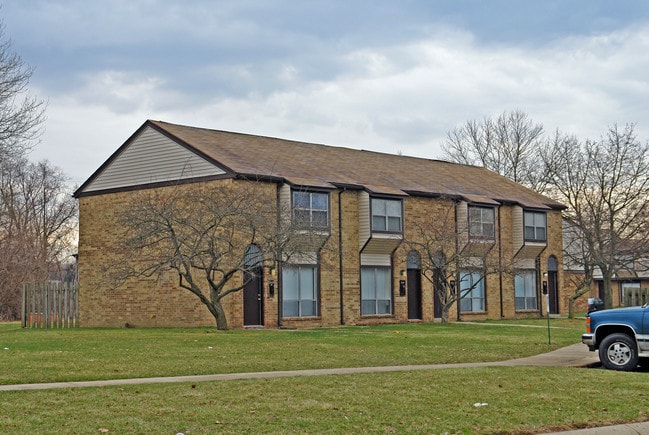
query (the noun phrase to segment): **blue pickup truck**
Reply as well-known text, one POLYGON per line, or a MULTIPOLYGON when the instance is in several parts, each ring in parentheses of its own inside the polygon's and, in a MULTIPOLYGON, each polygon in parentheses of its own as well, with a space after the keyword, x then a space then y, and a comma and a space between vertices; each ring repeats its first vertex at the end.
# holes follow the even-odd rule
POLYGON ((587 315, 587 333, 582 335, 582 343, 586 344, 591 351, 598 350, 601 363, 606 369, 626 371, 636 370, 638 364, 649 365, 649 303, 639 307, 633 307, 612 309, 592 312, 587 315))

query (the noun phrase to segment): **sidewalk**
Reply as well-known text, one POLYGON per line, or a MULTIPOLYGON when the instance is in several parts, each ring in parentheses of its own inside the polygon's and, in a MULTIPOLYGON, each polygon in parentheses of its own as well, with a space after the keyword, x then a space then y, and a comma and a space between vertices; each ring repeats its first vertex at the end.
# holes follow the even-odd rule
POLYGON ((649 423, 635 423, 587 429, 559 432, 546 435, 600 435, 644 435, 649 434, 649 423))
POLYGON ((277 378, 282 377, 336 375, 366 373, 425 370, 449 368, 483 367, 490 366, 537 366, 541 367, 560 366, 585 367, 598 363, 597 353, 589 352, 586 346, 579 343, 544 354, 523 358, 504 361, 490 362, 395 366, 343 368, 263 372, 164 377, 125 379, 44 383, 8 385, 0 385, 0 391, 35 390, 67 388, 97 387, 123 385, 162 383, 222 381, 242 379, 277 378))
MULTIPOLYGON (((145 378, 104 380, 8 385, 0 385, 0 391, 37 390, 65 388, 77 388, 162 383, 225 381, 229 380, 244 379, 277 378, 282 377, 335 375, 365 373, 423 370, 450 368, 482 367, 495 366, 526 366, 549 367, 563 366, 568 367, 586 367, 598 364, 599 360, 597 353, 588 351, 585 345, 579 343, 544 354, 523 358, 504 361, 490 362, 443 364, 372 367, 344 368, 243 373, 145 378)), ((554 434, 569 435, 606 435, 610 434, 625 435, 649 434, 649 423, 635 423, 614 426, 559 432, 554 434)))

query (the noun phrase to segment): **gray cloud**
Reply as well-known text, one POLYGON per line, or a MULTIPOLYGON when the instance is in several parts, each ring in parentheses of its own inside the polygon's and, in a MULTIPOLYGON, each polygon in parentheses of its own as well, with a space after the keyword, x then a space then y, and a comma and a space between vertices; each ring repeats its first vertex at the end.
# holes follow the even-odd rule
POLYGON ((216 1, 38 1, 9 1, 0 11, 18 54, 37 69, 32 81, 33 92, 49 100, 47 131, 34 157, 50 159, 81 183, 147 118, 236 131, 434 158, 440 156, 439 147, 450 129, 468 119, 476 119, 519 108, 550 130, 557 128, 585 137, 599 137, 610 123, 638 122, 639 137, 649 138, 647 99, 649 91, 646 73, 649 61, 642 54, 649 50, 649 3, 638 0, 614 5, 606 1, 407 1, 216 1))

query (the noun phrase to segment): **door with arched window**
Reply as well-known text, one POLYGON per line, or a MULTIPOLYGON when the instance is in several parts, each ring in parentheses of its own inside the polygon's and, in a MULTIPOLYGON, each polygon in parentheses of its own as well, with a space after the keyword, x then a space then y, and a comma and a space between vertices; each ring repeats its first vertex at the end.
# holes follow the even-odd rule
POLYGON ((244 274, 244 326, 258 326, 263 325, 263 284, 262 279, 263 263, 262 255, 257 245, 251 244, 245 249, 244 265, 245 269, 244 274))
POLYGON ((560 312, 559 294, 558 285, 558 264, 557 260, 555 256, 550 256, 548 259, 548 274, 547 278, 549 305, 549 314, 559 314, 560 312))
POLYGON ((408 319, 411 320, 422 320, 421 276, 421 262, 420 255, 415 251, 410 251, 407 256, 407 269, 408 319))

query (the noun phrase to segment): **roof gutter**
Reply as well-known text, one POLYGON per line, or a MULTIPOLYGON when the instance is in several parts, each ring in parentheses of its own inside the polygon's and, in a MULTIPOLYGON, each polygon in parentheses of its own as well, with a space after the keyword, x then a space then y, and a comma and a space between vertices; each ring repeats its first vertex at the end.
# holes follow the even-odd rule
POLYGON ((284 177, 268 175, 253 174, 237 173, 234 179, 240 179, 249 181, 253 181, 268 182, 278 183, 278 185, 284 184, 287 181, 284 177))

